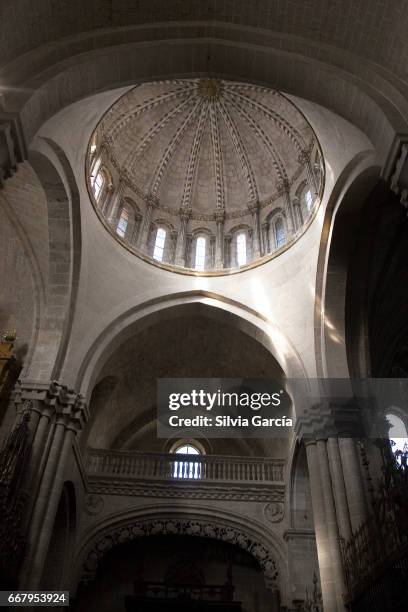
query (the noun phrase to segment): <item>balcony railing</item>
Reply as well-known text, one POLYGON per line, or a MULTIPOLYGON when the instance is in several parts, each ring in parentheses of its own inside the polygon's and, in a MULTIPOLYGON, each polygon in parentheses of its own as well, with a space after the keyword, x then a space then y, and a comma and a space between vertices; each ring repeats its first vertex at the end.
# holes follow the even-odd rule
POLYGON ((142 453, 131 451, 110 451, 89 449, 86 458, 86 471, 90 477, 110 477, 128 479, 178 480, 183 479, 206 481, 223 481, 261 483, 282 483, 284 479, 284 461, 231 456, 166 454, 154 453, 142 453))

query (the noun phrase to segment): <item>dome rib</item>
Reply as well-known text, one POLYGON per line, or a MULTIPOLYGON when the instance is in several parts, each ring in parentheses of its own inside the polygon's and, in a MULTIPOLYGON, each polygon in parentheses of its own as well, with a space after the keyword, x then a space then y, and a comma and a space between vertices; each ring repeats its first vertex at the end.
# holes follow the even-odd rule
POLYGON ((244 179, 248 188, 249 199, 248 206, 254 206, 258 200, 258 190, 255 178, 244 143, 240 137, 238 130, 233 119, 227 109, 223 101, 218 101, 221 115, 225 123, 235 150, 240 161, 244 179))
POLYGON ((162 181, 169 163, 174 153, 176 148, 181 142, 186 132, 188 127, 196 113, 198 112, 201 106, 202 102, 198 95, 192 99, 196 100, 196 104, 178 128, 176 132, 167 146, 163 155, 160 160, 159 164, 156 167, 151 185, 150 192, 152 195, 157 197, 160 187, 162 181))
POLYGON ((272 121, 284 132, 295 145, 299 152, 300 153, 307 151, 307 146, 301 134, 292 126, 278 113, 274 111, 257 101, 244 94, 242 94, 227 87, 226 90, 233 96, 245 103, 250 107, 259 111, 272 121))
POLYGON ((225 197, 224 174, 220 141, 220 137, 218 119, 219 110, 218 109, 218 101, 215 101, 210 104, 210 115, 211 131, 213 150, 214 173, 216 193, 216 206, 217 210, 225 211, 225 197))
POLYGON ((270 140, 268 136, 259 126, 242 106, 235 101, 232 96, 226 93, 226 97, 233 107, 246 122, 259 139, 261 140, 269 152, 272 158, 272 163, 281 184, 282 185, 286 185, 288 181, 286 170, 282 161, 272 142, 270 140))
POLYGON ((123 114, 116 120, 109 129, 111 137, 117 137, 120 132, 128 125, 130 121, 136 118, 140 115, 153 109, 154 108, 179 97, 184 97, 187 88, 183 88, 174 92, 175 91, 166 92, 161 95, 150 98, 141 104, 138 105, 129 111, 123 114))
POLYGON ((130 168, 133 168, 133 166, 145 149, 151 142, 168 123, 185 109, 195 98, 195 96, 191 95, 180 104, 163 115, 159 122, 155 123, 142 138, 138 146, 134 150, 130 152, 129 157, 125 162, 125 165, 130 168))
POLYGON ((202 100, 199 118, 197 127, 190 152, 185 178, 181 210, 186 212, 191 210, 191 206, 192 192, 194 181, 196 175, 199 153, 203 137, 205 125, 207 121, 208 113, 208 105, 202 100))
POLYGON ((215 78, 165 80, 141 84, 123 94, 104 116, 92 135, 87 158, 88 188, 94 207, 107 228, 125 247, 158 265, 194 273, 198 238, 204 233, 206 237, 205 255, 200 254, 199 273, 211 270, 214 274, 251 265, 287 248, 302 235, 316 212, 324 184, 324 165, 319 143, 310 125, 292 101, 275 90, 245 83, 233 83, 215 78), (156 249, 159 228, 165 229, 165 247, 156 249), (96 171, 109 180, 94 179, 96 171), (245 235, 245 258, 240 250, 245 235))

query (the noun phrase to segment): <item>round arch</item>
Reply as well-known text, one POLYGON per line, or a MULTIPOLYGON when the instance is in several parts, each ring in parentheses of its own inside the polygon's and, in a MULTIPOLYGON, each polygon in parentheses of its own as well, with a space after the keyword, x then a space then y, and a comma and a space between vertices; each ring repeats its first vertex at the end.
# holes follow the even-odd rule
POLYGON ((73 384, 88 400, 96 378, 103 365, 115 349, 132 336, 158 322, 186 315, 197 314, 231 325, 260 342, 274 357, 287 378, 306 378, 306 372, 300 356, 293 345, 274 323, 253 310, 239 303, 219 295, 200 290, 175 294, 169 297, 156 298, 128 310, 108 322, 102 322, 99 327, 99 332, 86 344, 86 348, 80 359, 74 360, 79 364, 73 375, 73 384))
POLYGON ((35 149, 30 150, 29 161, 39 179, 45 193, 47 203, 49 247, 49 269, 47 283, 46 304, 37 339, 30 361, 27 365, 25 375, 31 378, 58 379, 65 355, 73 320, 79 279, 81 251, 81 228, 79 194, 72 168, 64 152, 50 139, 39 139, 35 149))
POLYGON ((223 78, 242 79, 271 86, 329 108, 361 129, 375 143, 381 162, 385 161, 395 135, 406 131, 406 101, 399 90, 398 82, 371 62, 357 57, 327 45, 327 54, 322 61, 322 42, 293 40, 291 35, 263 31, 264 36, 254 38, 254 31, 236 23, 184 22, 173 29, 166 21, 153 27, 149 24, 128 27, 125 45, 121 28, 109 28, 99 35, 92 31, 81 35, 79 47, 77 37, 56 41, 58 62, 52 61, 40 49, 33 54, 31 72, 17 60, 8 66, 8 72, 13 74, 13 69, 27 87, 11 93, 6 101, 10 109, 20 113, 28 142, 47 119, 63 107, 94 93, 147 80, 183 76, 198 76, 206 74, 223 78), (35 92, 29 87, 31 75, 35 75, 35 92), (282 70, 283 63, 288 69, 282 70))
POLYGON ((214 509, 204 507, 184 511, 178 508, 169 510, 168 506, 152 506, 143 509, 109 517, 95 525, 84 542, 76 557, 71 588, 74 592, 80 582, 92 580, 95 576, 99 563, 106 553, 118 544, 144 537, 153 537, 157 535, 185 535, 220 540, 235 545, 251 554, 259 564, 264 575, 265 586, 272 591, 279 591, 283 604, 287 596, 287 570, 281 551, 282 545, 277 536, 265 532, 265 528, 253 520, 248 522, 248 518, 235 514, 233 518, 226 512, 218 511, 214 516, 214 509))
POLYGON ((345 167, 341 175, 326 207, 320 242, 316 278, 315 313, 315 347, 317 376, 323 378, 349 378, 349 368, 347 352, 346 321, 345 317, 348 267, 358 227, 359 215, 368 196, 379 179, 380 169, 374 162, 372 154, 363 151, 345 167))

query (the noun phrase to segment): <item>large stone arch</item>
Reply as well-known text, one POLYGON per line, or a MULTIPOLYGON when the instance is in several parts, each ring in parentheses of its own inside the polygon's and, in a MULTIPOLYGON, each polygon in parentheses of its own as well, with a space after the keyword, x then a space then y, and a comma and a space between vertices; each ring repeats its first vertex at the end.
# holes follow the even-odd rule
POLYGON ((67 348, 73 319, 79 279, 81 248, 81 229, 79 205, 79 195, 72 169, 64 152, 53 141, 40 139, 35 149, 30 150, 29 160, 40 181, 46 196, 48 217, 49 263, 47 284, 46 305, 33 355, 25 370, 25 377, 35 381, 58 379, 67 348))
POLYGON ((22 352, 22 363, 26 365, 30 361, 38 336, 45 308, 47 288, 45 275, 47 268, 43 264, 47 257, 47 254, 42 258, 38 251, 34 236, 29 231, 26 214, 20 210, 26 202, 30 202, 30 213, 34 212, 40 214, 42 201, 37 208, 35 200, 41 198, 41 188, 31 168, 26 162, 19 175, 15 175, 7 183, 5 189, 0 191, 1 239, 0 248, 2 263, 0 267, 2 290, 2 298, 0 302, 0 319, 3 334, 7 329, 5 321, 10 319, 17 334, 16 350, 19 359, 22 352), (29 186, 29 194, 22 197, 24 189, 30 180, 34 182, 29 186), (22 281, 24 277, 29 286, 23 286, 22 281), (10 301, 14 303, 12 309, 9 305, 10 301))
MULTIPOLYGON (((374 71, 374 67, 366 62, 362 71, 351 59, 349 64, 339 55, 336 62, 330 63, 329 58, 336 54, 327 55, 324 62, 317 54, 315 45, 302 44, 298 47, 291 38, 269 34, 264 37, 256 37, 245 29, 228 26, 186 24, 177 28, 162 26, 153 30, 149 25, 129 31, 127 40, 134 38, 137 42, 124 43, 118 32, 112 32, 103 39, 92 37, 92 44, 96 41, 102 46, 76 56, 74 44, 69 55, 62 62, 51 65, 34 79, 34 89, 30 79, 24 83, 35 93, 12 95, 7 99, 10 110, 20 114, 28 142, 45 121, 65 106, 94 93, 149 80, 182 76, 186 77, 207 74, 231 79, 246 80, 272 87, 309 100, 328 108, 349 121, 365 132, 376 146, 381 163, 385 162, 395 136, 408 130, 404 118, 406 103, 394 83, 374 71), (207 36, 209 27, 213 36, 207 36)), ((81 36, 81 45, 90 46, 86 36, 81 36)))
POLYGON ((101 321, 97 331, 92 338, 86 340, 81 357, 75 356, 75 371, 71 370, 73 363, 67 364, 66 378, 72 381, 73 386, 81 392, 85 397, 89 398, 98 373, 112 352, 130 337, 159 321, 193 313, 213 318, 231 325, 260 342, 274 357, 288 378, 306 378, 306 371, 300 356, 290 341, 274 323, 259 313, 239 303, 220 295, 200 290, 179 293, 164 297, 152 299, 120 313, 109 321, 101 321))
MULTIPOLYGON (((4 0, 5 9, 2 18, 6 35, 2 38, 1 55, 6 63, 37 48, 37 63, 44 61, 44 46, 53 42, 58 57, 64 57, 60 40, 66 36, 65 44, 75 44, 77 36, 86 39, 86 33, 92 31, 93 38, 98 37, 107 45, 113 34, 120 41, 146 23, 157 37, 159 27, 165 24, 168 29, 179 30, 186 25, 209 25, 239 30, 243 24, 255 37, 259 31, 266 37, 270 33, 280 32, 293 39, 293 44, 314 46, 316 56, 323 47, 326 52, 347 51, 350 59, 356 56, 368 61, 378 59, 378 65, 403 78, 406 74, 406 66, 404 62, 406 43, 403 35, 406 29, 406 17, 403 11, 405 0, 396 0, 389 6, 378 0, 369 3, 371 13, 365 14, 366 3, 355 3, 349 0, 340 0, 331 8, 320 0, 310 0, 306 8, 301 0, 296 0, 287 6, 281 6, 277 0, 260 0, 252 6, 242 0, 234 0, 228 3, 219 3, 215 0, 208 0, 198 3, 193 0, 169 0, 164 3, 160 1, 142 0, 132 6, 125 0, 114 0, 107 3, 102 0, 86 8, 77 0, 61 6, 44 6, 41 2, 27 4, 20 0, 13 3, 13 11, 6 10, 11 2, 4 0), (369 42, 378 35, 378 23, 382 24, 382 36, 375 48, 369 42), (37 21, 43 24, 42 28, 26 27, 37 21), (21 23, 21 36, 15 37, 14 32, 21 23), (78 15, 77 19, 72 19, 72 14, 78 15)), ((76 53, 84 52, 85 42, 76 53)))
POLYGON ((186 535, 216 539, 238 546, 252 555, 258 562, 263 572, 266 587, 273 591, 279 590, 283 604, 287 596, 287 571, 283 555, 281 554, 282 542, 273 534, 265 531, 265 527, 236 514, 232 517, 229 513, 218 510, 215 516, 213 508, 188 509, 184 511, 179 508, 169 509, 168 505, 160 507, 156 505, 138 510, 129 511, 121 515, 113 515, 96 524, 88 534, 76 556, 75 566, 71 588, 74 592, 80 582, 92 580, 95 576, 99 563, 105 554, 114 547, 122 543, 144 537, 152 537, 156 535, 186 535))
POLYGON ((325 211, 320 243, 316 279, 315 316, 315 348, 317 376, 324 378, 349 378, 346 336, 346 318, 345 318, 348 265, 358 229, 359 215, 368 196, 378 181, 380 170, 369 153, 363 152, 348 164, 341 175, 331 196, 325 211))

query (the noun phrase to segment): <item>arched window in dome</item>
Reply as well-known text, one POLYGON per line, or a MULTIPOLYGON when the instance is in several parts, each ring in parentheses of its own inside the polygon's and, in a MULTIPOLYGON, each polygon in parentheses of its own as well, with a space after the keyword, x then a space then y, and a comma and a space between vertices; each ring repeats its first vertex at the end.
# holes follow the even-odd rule
POLYGON ((313 206, 313 198, 311 190, 310 189, 306 192, 305 197, 305 199, 308 212, 310 212, 313 206))
POLYGON ((101 157, 95 157, 96 151, 92 151, 90 155, 93 155, 93 161, 91 167, 90 178, 91 186, 93 187, 95 180, 96 177, 101 167, 102 160, 101 157))
POLYGON ((96 201, 99 201, 105 185, 106 178, 104 173, 100 170, 97 173, 93 182, 93 190, 96 201))
POLYGON ((195 265, 195 269, 199 271, 204 271, 205 267, 206 255, 206 238, 203 236, 199 236, 196 241, 195 265))
POLYGON ((120 215, 118 222, 116 232, 117 230, 117 234, 121 237, 124 238, 126 234, 129 222, 129 213, 127 209, 128 208, 123 208, 120 215))
POLYGON ((275 222, 274 225, 275 238, 276 248, 280 248, 286 244, 286 233, 284 223, 282 217, 278 217, 275 222))
POLYGON ((391 443, 393 453, 398 463, 405 466, 408 454, 408 434, 406 425, 401 417, 400 417, 394 413, 390 413, 385 416, 390 426, 388 435, 391 443))
POLYGON ((163 261, 163 259, 166 237, 166 231, 163 227, 159 227, 157 230, 154 248, 153 254, 153 258, 158 261, 163 261))
POLYGON ((247 246, 246 235, 244 232, 240 232, 237 236, 236 243, 236 250, 237 264, 240 266, 247 264, 247 246))
POLYGON ((201 462, 198 458, 201 454, 200 450, 194 445, 188 442, 189 443, 182 443, 178 446, 177 446, 173 452, 177 455, 181 455, 179 460, 174 462, 173 467, 172 474, 174 478, 193 478, 197 479, 201 478, 202 470, 202 466, 201 462))
POLYGON ((303 217, 301 207, 299 201, 296 201, 293 206, 296 228, 299 230, 303 225, 303 217))

